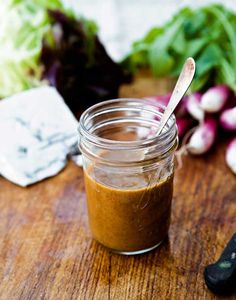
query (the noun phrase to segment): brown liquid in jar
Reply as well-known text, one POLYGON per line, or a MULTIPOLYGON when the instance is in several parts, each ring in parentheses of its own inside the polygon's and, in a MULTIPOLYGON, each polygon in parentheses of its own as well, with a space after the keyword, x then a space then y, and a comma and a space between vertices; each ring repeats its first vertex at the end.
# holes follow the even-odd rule
POLYGON ((143 173, 124 176, 124 174, 116 173, 113 175, 93 167, 85 171, 85 181, 90 225, 93 236, 96 240, 105 246, 113 250, 121 252, 133 252, 151 248, 160 243, 167 235, 170 223, 171 205, 173 190, 173 174, 168 177, 163 181, 149 185, 150 178, 143 173))

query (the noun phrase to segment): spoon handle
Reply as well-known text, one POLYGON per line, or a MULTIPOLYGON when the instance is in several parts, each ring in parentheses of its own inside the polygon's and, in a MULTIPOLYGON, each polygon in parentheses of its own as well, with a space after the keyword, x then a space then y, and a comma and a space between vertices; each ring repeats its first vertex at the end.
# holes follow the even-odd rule
POLYGON ((186 92, 190 85, 193 79, 195 72, 195 63, 194 59, 190 57, 185 62, 178 79, 174 89, 167 107, 161 119, 157 134, 158 135, 161 133, 165 125, 176 107, 186 92))

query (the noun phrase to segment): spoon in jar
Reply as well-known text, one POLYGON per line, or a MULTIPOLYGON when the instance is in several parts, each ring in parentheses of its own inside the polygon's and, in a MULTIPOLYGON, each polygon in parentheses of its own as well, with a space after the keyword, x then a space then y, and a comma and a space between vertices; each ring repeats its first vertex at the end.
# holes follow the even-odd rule
POLYGON ((185 62, 178 79, 168 104, 164 112, 160 121, 160 124, 156 135, 158 136, 162 131, 167 122, 178 104, 181 100, 189 87, 193 79, 195 72, 195 62, 193 58, 189 57, 185 62))

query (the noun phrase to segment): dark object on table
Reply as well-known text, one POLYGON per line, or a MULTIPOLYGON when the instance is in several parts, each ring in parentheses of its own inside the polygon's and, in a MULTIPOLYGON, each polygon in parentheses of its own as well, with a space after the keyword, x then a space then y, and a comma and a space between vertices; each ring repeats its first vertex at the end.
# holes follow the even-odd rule
POLYGON ((228 295, 236 292, 236 232, 227 245, 218 261, 214 264, 212 264, 206 267, 204 273, 205 281, 209 289, 216 293, 224 295, 228 295))
POLYGON ((86 28, 82 22, 69 17, 57 10, 49 10, 49 14, 52 19, 53 29, 52 44, 47 43, 45 38, 43 48, 41 60, 45 68, 43 76, 49 81, 51 85, 56 87, 61 94, 68 105, 74 113, 81 111, 86 108, 97 102, 117 97, 119 87, 122 83, 131 81, 130 75, 124 73, 123 69, 109 57, 105 49, 99 40, 93 28, 86 28))

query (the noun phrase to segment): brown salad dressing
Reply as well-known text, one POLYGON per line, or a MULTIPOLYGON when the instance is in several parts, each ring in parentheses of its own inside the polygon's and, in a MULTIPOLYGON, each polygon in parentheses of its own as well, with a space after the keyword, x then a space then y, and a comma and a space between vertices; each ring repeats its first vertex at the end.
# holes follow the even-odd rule
POLYGON ((158 123, 164 111, 163 107, 151 101, 143 99, 116 99, 102 102, 84 112, 80 121, 80 149, 83 156, 84 166, 83 164, 90 227, 94 238, 103 245, 118 253, 128 255, 145 253, 157 247, 166 236, 170 225, 171 206, 173 191, 174 163, 174 155, 178 142, 174 116, 170 118, 161 138, 155 137, 155 133, 159 127, 158 123))
POLYGON ((92 167, 85 171, 85 181, 90 225, 94 238, 99 242, 107 247, 117 251, 137 251, 153 247, 161 242, 167 235, 170 223, 171 205, 173 190, 173 174, 166 178, 165 180, 149 184, 148 179, 145 173, 140 173, 126 176, 120 173, 110 174, 101 170, 92 167))

